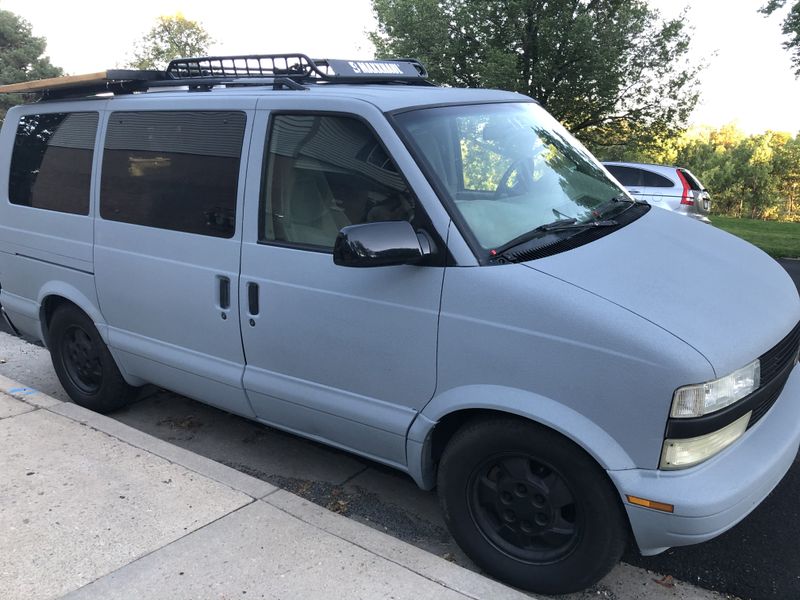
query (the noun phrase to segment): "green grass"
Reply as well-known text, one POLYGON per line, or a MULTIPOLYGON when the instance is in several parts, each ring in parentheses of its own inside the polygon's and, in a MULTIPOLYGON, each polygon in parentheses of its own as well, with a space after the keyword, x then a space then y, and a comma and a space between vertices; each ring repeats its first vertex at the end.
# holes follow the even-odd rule
POLYGON ((776 258, 785 257, 800 257, 800 222, 785 222, 765 221, 730 217, 714 216, 710 218, 714 225, 732 234, 740 237, 757 246, 767 253, 776 258))

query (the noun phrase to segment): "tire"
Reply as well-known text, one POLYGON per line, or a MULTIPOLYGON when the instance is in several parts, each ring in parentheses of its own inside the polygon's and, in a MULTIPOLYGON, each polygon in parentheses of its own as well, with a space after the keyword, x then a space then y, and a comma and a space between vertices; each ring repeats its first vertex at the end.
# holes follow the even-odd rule
POLYGON ((583 590, 600 580, 618 563, 627 544, 628 528, 618 493, 597 463, 580 448, 556 432, 521 419, 501 417, 472 421, 456 432, 446 447, 439 465, 438 494, 447 526, 460 547, 484 571, 502 581, 520 588, 542 594, 560 594, 583 590))
POLYGON ((48 339, 52 362, 60 382, 72 400, 78 405, 97 412, 106 413, 120 408, 132 401, 136 394, 137 389, 127 384, 123 378, 114 360, 90 318, 75 306, 64 305, 56 309, 50 322, 48 339))

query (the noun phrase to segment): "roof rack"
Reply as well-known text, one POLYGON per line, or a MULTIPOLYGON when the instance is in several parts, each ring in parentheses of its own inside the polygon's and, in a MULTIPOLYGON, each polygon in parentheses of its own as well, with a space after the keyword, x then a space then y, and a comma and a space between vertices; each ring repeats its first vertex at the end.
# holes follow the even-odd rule
POLYGON ((282 76, 300 81, 311 82, 318 80, 329 82, 340 81, 413 82, 427 81, 427 70, 417 59, 397 59, 373 61, 353 61, 334 59, 311 59, 306 54, 289 54, 252 55, 184 58, 171 61, 166 71, 167 77, 174 80, 206 78, 237 78, 282 76))
POLYGON ((103 93, 126 94, 162 87, 188 86, 192 90, 205 90, 222 84, 227 87, 251 85, 271 85, 276 89, 306 90, 306 84, 327 83, 371 83, 421 85, 434 85, 428 81, 426 68, 416 59, 402 59, 359 61, 332 59, 312 59, 304 54, 283 54, 222 56, 182 58, 171 61, 165 71, 143 70, 109 70, 83 75, 61 77, 0 86, 0 93, 36 93, 47 99, 87 96, 103 93))

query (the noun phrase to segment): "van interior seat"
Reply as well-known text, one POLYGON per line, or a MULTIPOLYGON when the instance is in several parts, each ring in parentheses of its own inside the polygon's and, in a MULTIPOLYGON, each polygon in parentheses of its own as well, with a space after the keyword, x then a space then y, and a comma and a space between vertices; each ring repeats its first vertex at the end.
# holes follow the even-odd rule
POLYGON ((294 169, 294 179, 290 190, 285 199, 286 213, 284 225, 287 241, 328 247, 332 247, 340 229, 347 224, 344 212, 337 206, 331 189, 323 172, 306 169, 294 169))

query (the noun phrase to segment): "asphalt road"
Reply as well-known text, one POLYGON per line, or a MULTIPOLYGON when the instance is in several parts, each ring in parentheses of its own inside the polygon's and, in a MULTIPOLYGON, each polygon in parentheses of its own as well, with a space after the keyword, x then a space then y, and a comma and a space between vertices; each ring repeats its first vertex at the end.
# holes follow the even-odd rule
POLYGON ((785 259, 778 261, 787 271, 790 275, 800 290, 800 259, 792 260, 785 259))
MULTIPOLYGON (((292 491, 330 509, 369 524, 392 535, 468 567, 474 568, 453 541, 442 522, 435 494, 420 491, 408 477, 375 463, 257 424, 156 388, 145 388, 136 403, 112 415, 124 423, 292 491)), ((792 600, 800 598, 800 504, 800 456, 782 483, 747 519, 719 538, 697 546, 672 549, 661 555, 647 558, 628 551, 624 561, 698 586, 752 600, 792 600)), ((52 372, 46 352, 19 342, 14 352, 19 359, 0 365, 1 373, 59 398, 66 399, 52 372)), ((618 595, 602 586, 568 598, 575 600, 593 598, 634 598, 627 590, 618 595)), ((781 261, 800 289, 800 261, 781 261)))

